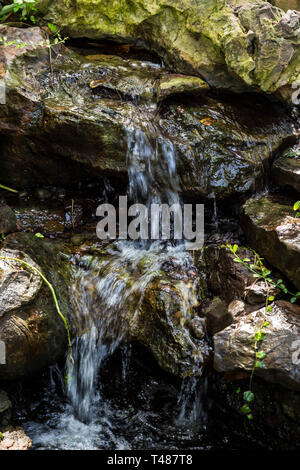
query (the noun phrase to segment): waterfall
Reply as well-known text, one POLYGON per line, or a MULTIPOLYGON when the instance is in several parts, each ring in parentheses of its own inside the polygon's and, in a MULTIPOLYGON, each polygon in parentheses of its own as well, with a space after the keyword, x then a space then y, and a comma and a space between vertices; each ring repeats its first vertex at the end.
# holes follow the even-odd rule
MULTIPOLYGON (((106 256, 82 257, 75 280, 72 293, 74 317, 74 325, 78 336, 73 343, 74 363, 67 363, 67 389, 74 416, 84 423, 92 422, 96 407, 104 404, 101 395, 101 384, 98 380, 99 371, 103 363, 128 337, 130 318, 134 318, 142 301, 145 290, 158 273, 162 265, 171 258, 183 265, 185 259, 190 257, 182 244, 157 241, 123 241, 110 242, 106 247, 106 256)), ((150 138, 141 128, 128 131, 127 140, 127 154, 129 183, 128 188, 128 196, 131 201, 145 203, 149 208, 152 203, 180 203, 178 177, 176 171, 176 153, 174 145, 160 134, 157 128, 155 133, 156 138, 150 138)), ((161 220, 157 219, 150 222, 160 227, 161 220)), ((126 349, 123 349, 123 360, 126 364, 126 349)), ((185 301, 188 306, 190 300, 187 296, 185 301)))

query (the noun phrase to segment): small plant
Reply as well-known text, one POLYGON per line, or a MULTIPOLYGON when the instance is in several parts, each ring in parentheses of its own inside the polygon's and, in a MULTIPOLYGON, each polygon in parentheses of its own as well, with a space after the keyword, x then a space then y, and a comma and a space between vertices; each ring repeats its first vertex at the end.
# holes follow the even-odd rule
POLYGON ((14 193, 18 193, 18 191, 13 189, 0 184, 0 189, 3 189, 14 193))
POLYGON ((36 232, 34 236, 37 238, 44 238, 44 234, 43 236, 42 234, 38 232, 37 234, 36 232))
POLYGON ((39 2, 36 0, 13 0, 13 3, 4 6, 0 12, 0 21, 5 21, 13 14, 20 14, 21 21, 25 21, 28 19, 35 24, 36 22, 35 17, 33 13, 37 11, 36 4, 39 2))
POLYGON ((51 23, 48 23, 48 27, 50 31, 54 36, 52 42, 49 36, 46 40, 40 40, 37 44, 32 41, 30 41, 27 43, 18 39, 14 40, 8 40, 7 36, 0 37, 0 44, 4 47, 8 47, 13 46, 17 49, 21 48, 28 47, 32 48, 33 50, 41 48, 47 48, 49 52, 49 61, 50 65, 51 83, 53 87, 54 76, 52 54, 52 48, 57 45, 65 43, 68 37, 62 38, 59 33, 56 26, 51 23))
POLYGON ((300 212, 297 212, 300 208, 300 201, 296 201, 293 206, 293 210, 296 211, 296 215, 295 213, 296 217, 300 217, 300 212))
POLYGON ((4 438, 3 434, 4 433, 0 432, 0 440, 1 442, 4 438))
MULTIPOLYGON (((254 348, 255 360, 251 372, 249 382, 249 389, 243 393, 243 399, 244 403, 241 408, 241 412, 251 421, 253 417, 250 403, 256 398, 252 390, 252 385, 253 379, 256 369, 265 367, 264 360, 266 356, 266 352, 259 350, 267 334, 267 330, 270 325, 267 316, 272 313, 272 305, 269 304, 275 300, 274 296, 270 296, 270 285, 278 287, 286 294, 291 295, 290 301, 293 303, 300 299, 300 292, 293 293, 288 290, 281 279, 275 282, 270 276, 272 272, 264 266, 262 258, 253 250, 252 251, 254 255, 254 261, 252 261, 248 258, 240 258, 237 253, 239 248, 237 244, 234 245, 228 244, 223 246, 228 248, 234 256, 234 261, 241 264, 251 271, 256 278, 264 281, 267 292, 263 318, 262 319, 261 325, 255 333, 254 338, 254 348)), ((240 394, 241 392, 240 388, 238 388, 236 393, 240 394)))

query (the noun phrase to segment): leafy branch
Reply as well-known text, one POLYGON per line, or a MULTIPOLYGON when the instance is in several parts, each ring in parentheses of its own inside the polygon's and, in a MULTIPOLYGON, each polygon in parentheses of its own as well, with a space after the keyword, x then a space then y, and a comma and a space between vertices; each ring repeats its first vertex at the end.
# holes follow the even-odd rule
MULTIPOLYGON (((286 294, 291 295, 290 301, 293 303, 300 299, 300 292, 293 293, 289 291, 281 279, 275 282, 270 276, 271 271, 264 266, 262 258, 253 250, 252 251, 254 255, 254 261, 251 261, 248 257, 242 258, 236 254, 239 248, 237 244, 234 245, 228 244, 223 246, 228 248, 234 256, 234 262, 241 264, 251 272, 252 272, 255 278, 264 280, 266 288, 266 299, 264 311, 264 314, 260 328, 254 333, 254 348, 255 360, 251 372, 249 382, 249 389, 243 393, 244 404, 241 408, 241 412, 251 421, 253 418, 252 412, 250 404, 255 398, 252 388, 253 378, 257 368, 262 368, 265 366, 263 361, 267 355, 266 352, 259 350, 262 343, 265 339, 270 322, 267 320, 267 315, 272 313, 272 306, 270 302, 274 301, 275 297, 270 295, 270 286, 278 287, 286 294)), ((240 392, 240 387, 237 391, 238 395, 240 392)))
POLYGON ((39 2, 36 0, 13 0, 13 4, 5 5, 0 12, 0 21, 2 22, 7 20, 12 14, 16 14, 21 13, 20 19, 25 21, 29 18, 35 25, 36 21, 33 12, 37 12, 36 4, 39 2))

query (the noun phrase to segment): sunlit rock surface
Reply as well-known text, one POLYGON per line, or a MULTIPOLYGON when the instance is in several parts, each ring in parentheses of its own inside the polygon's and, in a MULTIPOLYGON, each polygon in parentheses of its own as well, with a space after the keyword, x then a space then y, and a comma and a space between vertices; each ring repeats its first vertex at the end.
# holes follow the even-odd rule
POLYGON ((278 269, 295 285, 297 289, 300 289, 300 219, 293 210, 293 201, 289 206, 286 202, 282 203, 272 196, 249 199, 243 207, 242 223, 249 243, 255 249, 273 266, 278 269))
POLYGON ((44 18, 58 24, 69 37, 82 37, 138 44, 156 51, 163 58, 167 65, 178 72, 196 75, 206 80, 211 86, 238 91, 244 90, 250 87, 269 93, 276 93, 284 99, 291 100, 292 84, 299 79, 299 12, 285 12, 267 2, 255 1, 244 1, 202 0, 196 2, 192 0, 147 0, 130 2, 115 0, 109 2, 82 0, 71 2, 67 0, 44 0, 43 5, 44 18))
POLYGON ((280 384, 290 389, 300 390, 299 351, 300 319, 300 307, 284 301, 272 302, 272 312, 266 313, 264 308, 247 314, 245 312, 236 317, 235 322, 214 336, 214 366, 217 371, 222 372, 236 371, 238 370, 251 371, 255 362, 254 335, 263 325, 267 320, 270 324, 266 329, 265 340, 259 344, 259 350, 266 353, 262 367, 257 367, 255 373, 266 380, 280 384))

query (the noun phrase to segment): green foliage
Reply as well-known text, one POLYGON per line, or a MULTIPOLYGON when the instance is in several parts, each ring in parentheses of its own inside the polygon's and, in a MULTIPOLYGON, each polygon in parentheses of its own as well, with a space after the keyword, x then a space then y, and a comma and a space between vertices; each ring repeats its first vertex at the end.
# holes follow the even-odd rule
MULTIPOLYGON (((268 304, 276 299, 274 296, 269 294, 270 286, 278 287, 286 294, 291 295, 290 301, 293 303, 300 299, 300 292, 293 293, 289 291, 281 278, 276 282, 270 277, 271 271, 264 266, 262 258, 253 250, 254 260, 252 261, 248 258, 240 258, 237 253, 239 248, 237 244, 228 244, 223 246, 228 248, 234 256, 234 262, 241 264, 254 274, 253 276, 264 281, 267 292, 265 306, 265 315, 269 315, 272 311, 272 305, 268 304)), ((249 405, 255 398, 255 396, 252 390, 252 383, 254 375, 256 369, 266 367, 263 361, 267 355, 266 351, 259 350, 263 343, 267 334, 267 328, 271 325, 264 315, 261 327, 254 333, 254 348, 255 358, 250 377, 249 384, 249 390, 243 393, 244 404, 241 408, 241 412, 251 421, 253 418, 252 411, 249 405)), ((240 392, 240 387, 237 391, 238 395, 240 392)))
POLYGON ((36 21, 33 13, 37 11, 36 4, 39 2, 36 0, 13 0, 13 3, 4 6, 0 12, 0 21, 5 21, 12 14, 20 14, 21 21, 25 21, 28 19, 35 25, 36 21))
MULTIPOLYGON (((298 211, 300 208, 300 202, 299 200, 295 202, 293 206, 293 210, 296 211, 298 211)), ((300 215, 300 213, 297 212, 296 215, 298 218, 300 215)))
POLYGON ((1 442, 4 438, 3 434, 4 433, 0 432, 0 440, 1 442))
POLYGON ((35 237, 38 238, 44 238, 44 234, 43 236, 42 234, 38 232, 38 233, 35 234, 35 237))

